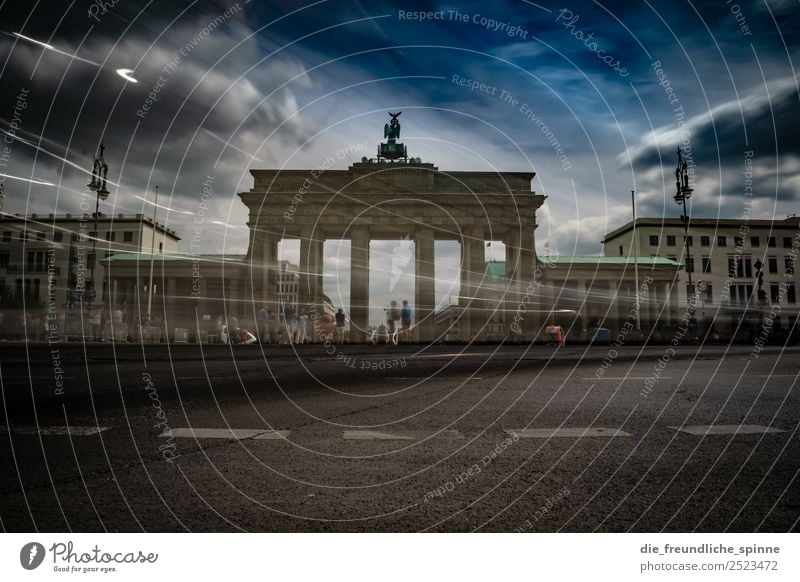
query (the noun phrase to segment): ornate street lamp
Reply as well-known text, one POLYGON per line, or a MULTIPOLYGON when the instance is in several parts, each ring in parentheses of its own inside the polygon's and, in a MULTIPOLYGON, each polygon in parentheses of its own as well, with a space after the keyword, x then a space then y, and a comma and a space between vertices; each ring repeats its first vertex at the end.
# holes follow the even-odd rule
POLYGON ((88 293, 89 304, 93 303, 96 296, 95 273, 95 267, 97 262, 96 249, 96 242, 98 234, 99 203, 101 199, 105 201, 108 197, 110 193, 107 188, 107 179, 108 167, 104 160, 104 145, 101 143, 99 147, 99 152, 93 161, 92 178, 87 188, 96 193, 96 209, 94 215, 94 235, 92 238, 92 255, 93 259, 91 267, 91 284, 88 293))
MULTIPOLYGON (((687 287, 687 303, 691 303, 690 294, 695 292, 692 280, 692 274, 689 268, 690 257, 689 256, 689 226, 690 218, 687 211, 687 200, 692 197, 693 189, 689 187, 688 164, 683 158, 680 147, 677 147, 678 165, 675 171, 676 183, 676 193, 674 197, 675 202, 683 207, 683 213, 681 218, 684 228, 684 264, 687 275, 688 286, 687 287)), ((690 313, 690 326, 694 320, 694 314, 690 313)))

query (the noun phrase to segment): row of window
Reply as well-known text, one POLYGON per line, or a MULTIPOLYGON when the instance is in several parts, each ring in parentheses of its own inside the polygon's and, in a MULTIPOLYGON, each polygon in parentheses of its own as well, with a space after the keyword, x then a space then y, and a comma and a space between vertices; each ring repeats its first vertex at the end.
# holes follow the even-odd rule
MULTIPOLYGON (((665 242, 666 246, 676 246, 677 242, 677 235, 665 235, 665 242)), ((704 247, 711 247, 711 237, 703 234, 700 238, 700 245, 704 247)), ((649 235, 649 246, 659 246, 660 237, 657 235, 649 235)), ((760 237, 756 236, 751 236, 750 241, 751 247, 756 248, 760 247, 761 241, 760 237)), ((717 247, 727 247, 727 236, 717 236, 717 247)), ((782 237, 783 248, 792 248, 792 237, 782 237)), ((744 237, 734 236, 734 246, 739 247, 744 247, 744 237)), ((776 237, 767 237, 767 246, 771 248, 776 248, 776 237)), ((693 246, 693 235, 685 236, 684 237, 687 246, 693 246)))
MULTIPOLYGON (((755 286, 750 284, 738 284, 729 286, 729 302, 735 304, 741 304, 754 303, 755 299, 753 296, 755 286)), ((786 304, 795 304, 797 301, 796 288, 794 283, 787 283, 783 300, 786 304)), ((770 303, 776 305, 781 303, 780 284, 769 284, 770 299, 770 303)), ((713 285, 707 284, 699 298, 706 302, 714 302, 713 285)), ((694 288, 687 284, 687 294, 690 296, 694 295, 694 288)))
MULTIPOLYGON (((19 241, 30 241, 34 240, 41 241, 46 241, 46 232, 36 231, 23 230, 19 232, 19 241)), ((133 242, 134 238, 134 231, 123 231, 123 242, 133 242)), ((10 243, 12 239, 12 231, 2 231, 2 243, 10 243)), ((105 240, 112 242, 116 241, 116 231, 105 231, 105 240)), ((55 242, 63 242, 63 231, 54 231, 52 239, 55 242)), ((77 233, 71 233, 71 240, 75 241, 79 238, 77 233)), ((89 232, 88 236, 92 237, 96 236, 96 232, 89 232)))
MULTIPOLYGON (((730 255, 728 258, 728 273, 730 277, 746 278, 752 278, 754 271, 753 260, 750 256, 730 255)), ((778 257, 770 256, 767 260, 767 272, 771 274, 778 274, 778 257)), ((794 259, 791 255, 784 257, 784 270, 785 274, 794 274, 794 259)), ((712 273, 712 268, 711 257, 705 255, 701 260, 702 273, 712 273)), ((685 257, 685 267, 688 272, 695 272, 695 259, 692 257, 685 257)), ((677 256, 668 256, 670 260, 677 261, 677 256)))

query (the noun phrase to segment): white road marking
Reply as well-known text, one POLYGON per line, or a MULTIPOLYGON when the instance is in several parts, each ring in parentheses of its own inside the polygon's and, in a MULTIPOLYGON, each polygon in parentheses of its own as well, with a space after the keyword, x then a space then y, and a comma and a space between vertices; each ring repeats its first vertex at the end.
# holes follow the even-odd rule
MULTIPOLYGON (((238 440, 259 437, 263 435, 263 439, 280 438, 279 435, 272 436, 277 431, 272 431, 263 429, 240 429, 218 428, 174 428, 170 433, 163 433, 158 436, 165 438, 173 437, 180 438, 215 439, 229 439, 238 440)), ((279 431, 288 434, 288 431, 279 431)))
POLYGON ((257 436, 253 437, 253 440, 285 440, 289 436, 290 432, 289 430, 271 430, 257 436))
POLYGON ((563 428, 516 429, 510 429, 503 431, 508 434, 520 438, 556 438, 563 437, 567 438, 584 437, 628 437, 632 436, 631 434, 615 428, 588 427, 580 428, 563 428))
MULTIPOLYGON (((69 435, 76 436, 91 436, 107 430, 111 427, 85 426, 68 426, 34 427, 16 426, 11 428, 11 432, 19 434, 23 434, 34 435, 38 434, 46 436, 58 435, 59 436, 69 435)), ((0 432, 9 432, 9 427, 5 426, 0 426, 0 432)))
MULTIPOLYGON (((633 377, 629 376, 627 377, 590 377, 582 378, 582 380, 592 381, 607 380, 646 380, 652 377, 633 377)), ((669 379, 672 377, 664 376, 659 376, 660 379, 669 379)))
POLYGON ((680 426, 682 427, 673 426, 667 427, 675 430, 689 434, 698 436, 711 435, 748 434, 779 433, 785 432, 784 430, 758 425, 698 425, 694 426, 680 426))
POLYGON ((367 430, 349 430, 344 432, 343 438, 346 440, 413 440, 413 437, 383 432, 367 430))
POLYGON ((482 380, 482 377, 456 377, 436 376, 434 377, 386 377, 385 380, 399 380, 412 381, 421 380, 444 381, 469 381, 482 380))

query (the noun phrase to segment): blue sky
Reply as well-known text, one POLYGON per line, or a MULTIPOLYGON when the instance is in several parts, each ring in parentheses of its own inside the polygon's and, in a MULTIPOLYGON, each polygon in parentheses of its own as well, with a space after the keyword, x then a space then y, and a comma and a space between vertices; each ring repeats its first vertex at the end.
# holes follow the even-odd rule
MULTIPOLYGON (((2 5, 0 127, 9 130, 16 116, 16 133, 40 147, 15 141, 7 174, 55 183, 49 187, 6 178, 6 212, 77 212, 86 178, 68 162, 88 168, 95 145, 103 139, 115 187, 106 212, 151 212, 138 197, 157 184, 172 212, 161 217, 180 232, 192 223, 206 175, 214 175, 213 224, 203 232, 205 251, 243 252, 247 242, 246 211, 234 193, 250 188, 250 167, 313 168, 339 149, 364 142, 370 153, 381 138, 387 110, 402 110, 403 138, 411 154, 449 170, 536 171, 533 189, 549 197, 538 218, 537 243, 540 253, 599 254, 602 235, 630 218, 630 190, 636 189, 639 216, 677 216, 672 183, 676 147, 682 144, 694 164, 692 215, 735 217, 743 215, 745 152, 753 151, 756 188, 753 216, 782 218, 798 209, 800 174, 797 63, 800 14, 798 1, 725 2, 450 2, 322 1, 305 4, 290 2, 118 2, 103 12, 94 2, 49 2, 2 5), (156 101, 144 116, 136 116, 165 67, 187 44, 192 48, 165 80, 156 101), (139 83, 127 83, 113 71, 129 67, 139 83), (27 106, 15 116, 15 104, 21 90, 28 90, 27 106), (61 53, 11 35, 14 31, 46 43, 61 53), (418 18, 419 12, 435 12, 438 18, 418 18)), ((336 245, 326 245, 329 280, 348 287, 336 260, 336 245)), ((442 273, 453 271, 457 249, 441 248, 442 273)), ((390 285, 379 274, 372 294, 382 303, 390 285)), ((443 276, 438 296, 444 300, 453 277, 443 276)), ((374 251, 403 255, 400 242, 374 251)), ((404 279, 391 293, 412 296, 404 279)), ((285 257, 295 257, 290 244, 285 257)))

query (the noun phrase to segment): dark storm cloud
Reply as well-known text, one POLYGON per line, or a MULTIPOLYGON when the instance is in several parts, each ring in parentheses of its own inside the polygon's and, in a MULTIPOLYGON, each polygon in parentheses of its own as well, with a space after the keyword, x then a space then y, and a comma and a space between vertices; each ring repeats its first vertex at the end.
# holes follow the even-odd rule
MULTIPOLYGON (((797 62, 800 18, 793 2, 739 3, 720 1, 647 3, 476 1, 452 2, 329 1, 286 17, 303 6, 288 0, 240 3, 240 10, 199 41, 196 35, 237 2, 182 2, 166 0, 147 5, 121 1, 93 20, 86 15, 92 3, 51 2, 36 7, 2 6, 4 31, 18 31, 105 66, 101 69, 7 36, 0 37, 4 90, 0 96, 0 125, 8 127, 17 91, 26 86, 32 92, 19 135, 43 139, 41 146, 87 169, 98 142, 104 139, 113 178, 121 184, 113 199, 119 207, 149 211, 134 196, 158 183, 173 207, 193 212, 204 177, 216 174, 215 219, 233 227, 207 236, 208 249, 243 249, 246 243, 245 212, 234 193, 250 187, 249 167, 314 167, 344 144, 369 143, 370 152, 380 137, 385 109, 404 108, 404 138, 416 154, 444 169, 536 170, 534 189, 550 197, 539 218, 538 240, 564 252, 597 253, 602 233, 629 219, 629 190, 638 190, 642 213, 674 215, 670 189, 675 147, 682 141, 680 122, 688 124, 700 190, 692 203, 699 214, 716 215, 740 191, 743 150, 754 150, 759 195, 781 212, 791 211, 799 194, 797 93, 791 61, 797 62), (166 64, 195 39, 191 52, 169 76, 145 116, 137 116, 166 64), (654 72, 652 62, 661 61, 683 112, 680 120, 654 72), (495 95, 453 82, 454 74, 497 88, 495 95), (445 18, 423 21, 400 17, 400 12, 437 11, 445 18), (132 68, 139 83, 125 85, 114 69, 132 68), (617 61, 629 72, 623 76, 602 57, 617 61)), ((86 176, 40 152, 33 166, 33 151, 18 142, 13 151, 16 174, 59 182, 57 211, 75 208, 86 176)), ((55 189, 8 182, 7 209, 54 211, 55 189)), ((169 217, 177 229, 192 217, 177 213, 169 217)))

